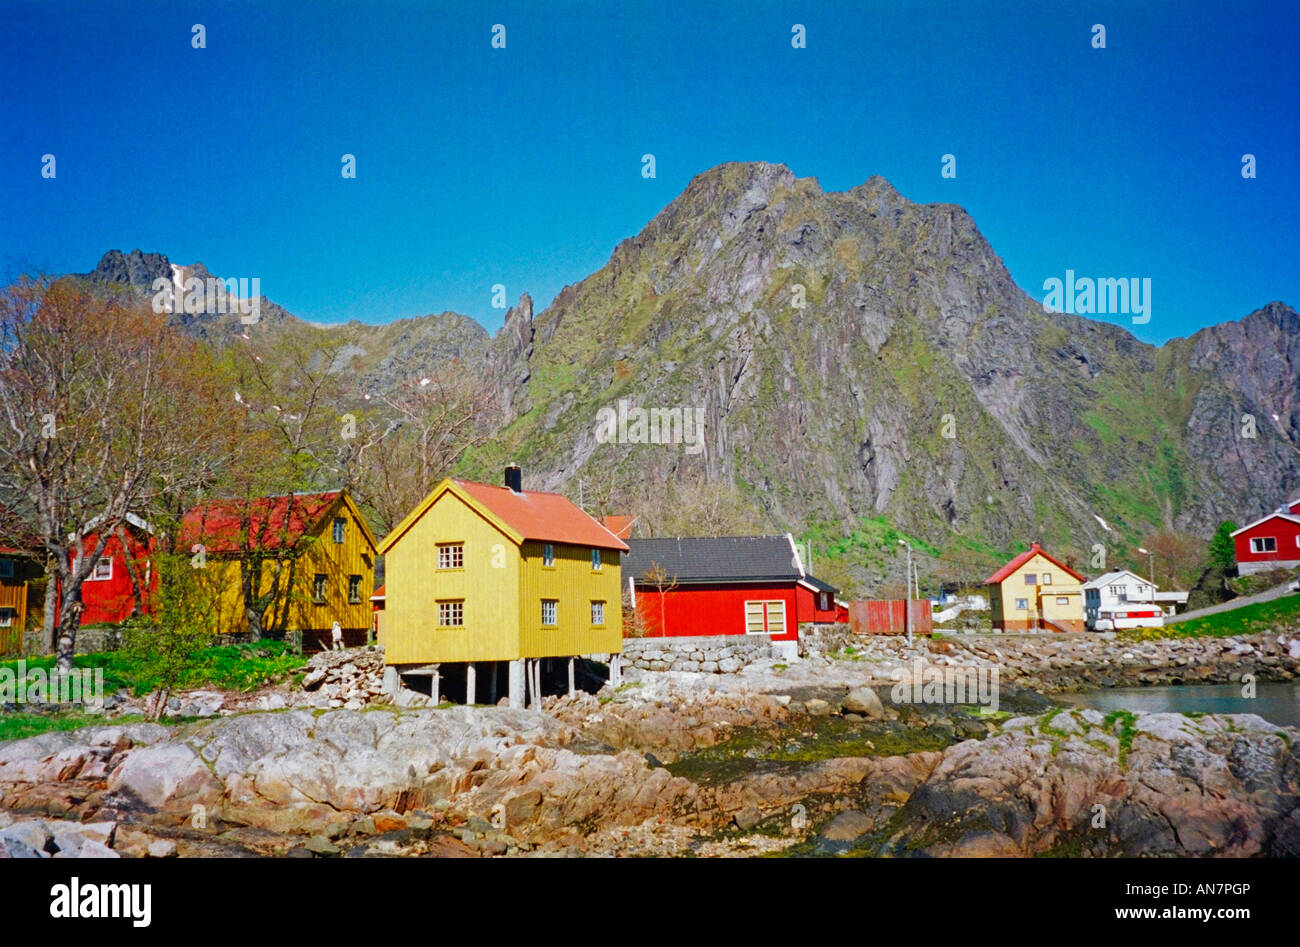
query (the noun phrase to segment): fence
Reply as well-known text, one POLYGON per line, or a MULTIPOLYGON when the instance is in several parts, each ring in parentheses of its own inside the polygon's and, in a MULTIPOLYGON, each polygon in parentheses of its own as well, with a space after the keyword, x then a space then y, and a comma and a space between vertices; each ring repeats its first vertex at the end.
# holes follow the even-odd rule
POLYGON ((913 635, 930 635, 933 630, 931 603, 928 599, 916 600, 860 600, 851 602, 849 606, 850 627, 854 634, 899 635, 907 633, 907 614, 909 605, 911 610, 912 630, 913 635))

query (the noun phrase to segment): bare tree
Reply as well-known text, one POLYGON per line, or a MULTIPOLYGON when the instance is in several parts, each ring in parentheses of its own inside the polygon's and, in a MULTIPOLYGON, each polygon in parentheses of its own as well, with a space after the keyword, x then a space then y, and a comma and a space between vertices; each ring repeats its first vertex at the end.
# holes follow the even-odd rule
POLYGON ((45 638, 57 648, 59 669, 70 670, 82 612, 81 587, 106 545, 130 512, 147 508, 171 491, 183 491, 213 475, 220 464, 220 432, 229 426, 216 403, 220 388, 205 351, 169 328, 165 318, 136 300, 96 292, 78 281, 23 278, 0 291, 0 423, 6 431, 0 442, 0 492, 26 502, 26 517, 41 541, 56 580, 47 594, 45 638), (55 590, 59 596, 57 630, 53 620, 55 590), (95 541, 86 543, 92 522, 95 541))
POLYGON ((352 461, 354 490, 360 501, 372 511, 381 533, 393 529, 428 493, 438 481, 449 474, 469 450, 488 442, 497 416, 495 403, 466 371, 454 362, 402 385, 394 393, 379 396, 376 408, 366 420, 366 437, 358 438, 352 461))
POLYGON ((746 535, 772 532, 772 527, 765 524, 763 516, 745 503, 736 489, 729 484, 701 482, 669 482, 658 486, 649 486, 639 500, 634 502, 634 512, 644 535, 652 537, 675 536, 746 535))

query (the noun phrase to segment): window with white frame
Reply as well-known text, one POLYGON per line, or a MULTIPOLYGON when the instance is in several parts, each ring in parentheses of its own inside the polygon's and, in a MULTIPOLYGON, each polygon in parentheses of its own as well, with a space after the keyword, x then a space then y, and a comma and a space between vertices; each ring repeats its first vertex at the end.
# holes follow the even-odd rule
POLYGON ((543 599, 541 602, 541 625, 548 627, 557 626, 558 600, 548 599, 543 599))
POLYGON ((1015 608, 1018 610, 1028 610, 1028 600, 1025 598, 1017 598, 1015 601, 1015 608))
POLYGON ((324 604, 326 601, 328 576, 325 574, 317 573, 313 575, 312 598, 314 604, 324 604))
POLYGON ((1024 585, 1033 585, 1037 584, 1037 573, 1024 573, 1024 585))
POLYGON ((463 627, 463 610, 464 604, 463 600, 443 600, 437 602, 438 610, 438 627, 463 627))
POLYGON ((332 525, 332 536, 334 544, 343 544, 345 539, 346 529, 346 519, 342 517, 334 517, 332 525))
POLYGON ((591 553, 591 568, 594 570, 601 570, 602 566, 601 551, 599 548, 592 548, 591 553))
POLYGON ((554 567, 555 561, 554 545, 549 543, 543 545, 543 567, 554 567))
POLYGON ((604 625, 605 617, 605 601, 591 601, 591 625, 598 626, 604 625))
POLYGON ((96 562, 89 577, 90 580, 111 580, 113 573, 113 562, 111 557, 99 557, 96 562))
POLYGON ((1041 584, 1046 585, 1052 585, 1052 574, 1049 572, 1047 572, 1042 574, 1041 584))
POLYGON ((1056 604, 1060 606, 1069 605, 1069 598, 1066 596, 1057 596, 1056 599, 1056 604))
POLYGON ((348 582, 348 600, 349 604, 357 604, 361 603, 361 585, 362 575, 349 575, 348 582))
POLYGON ((1269 536, 1267 537, 1257 537, 1251 538, 1250 543, 1251 552, 1259 554, 1264 553, 1276 552, 1277 548, 1276 537, 1269 536))
POLYGON ((464 543, 459 543, 437 544, 438 558, 438 569, 447 570, 462 569, 464 560, 464 543))
POLYGON ((12 608, 4 607, 0 609, 0 627, 11 627, 16 616, 17 612, 12 608))
POLYGON ((780 634, 786 632, 785 609, 785 601, 777 601, 754 600, 744 602, 745 612, 746 634, 780 634))

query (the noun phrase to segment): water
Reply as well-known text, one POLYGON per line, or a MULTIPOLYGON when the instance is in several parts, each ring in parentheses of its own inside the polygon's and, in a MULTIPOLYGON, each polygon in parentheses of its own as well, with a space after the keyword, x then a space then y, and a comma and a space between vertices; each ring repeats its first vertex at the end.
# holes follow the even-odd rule
POLYGON ((1277 725, 1300 727, 1300 682, 1268 682, 1257 684, 1257 697, 1243 698, 1240 684, 1208 685, 1178 685, 1098 689, 1060 696, 1063 701, 1079 706, 1090 707, 1106 712, 1117 710, 1156 712, 1197 712, 1226 714, 1253 713, 1277 725))

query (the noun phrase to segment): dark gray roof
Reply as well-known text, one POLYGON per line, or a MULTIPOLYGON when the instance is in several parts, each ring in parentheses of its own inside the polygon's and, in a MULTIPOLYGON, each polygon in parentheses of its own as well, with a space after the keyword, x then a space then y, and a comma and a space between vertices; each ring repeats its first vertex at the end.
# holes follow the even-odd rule
POLYGON ((833 595, 839 592, 837 588, 811 575, 805 575, 804 580, 805 581, 819 590, 829 592, 833 595))
MULTIPOLYGON (((675 580, 678 585, 689 583, 786 580, 793 581, 802 578, 788 539, 785 535, 769 536, 664 538, 660 539, 628 539, 629 552, 623 556, 622 568, 640 583, 654 564, 662 568, 670 581, 675 580)), ((820 587, 826 585, 806 577, 820 587)))

